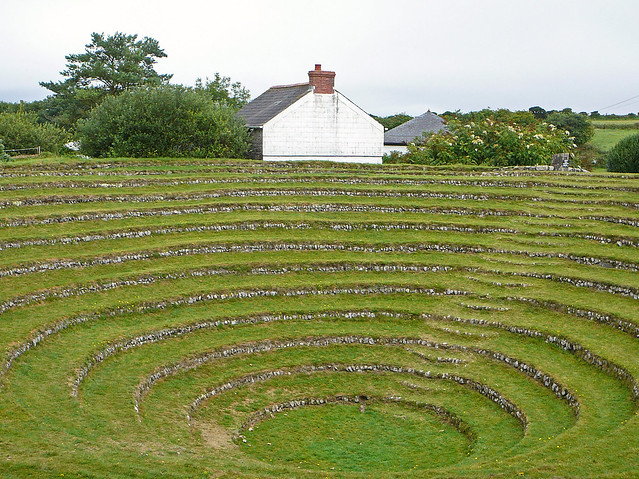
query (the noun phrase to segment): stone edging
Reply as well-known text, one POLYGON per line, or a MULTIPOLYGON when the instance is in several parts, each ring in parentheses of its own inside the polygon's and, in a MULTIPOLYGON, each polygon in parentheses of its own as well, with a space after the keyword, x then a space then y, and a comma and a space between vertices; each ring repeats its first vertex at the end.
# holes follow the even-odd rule
POLYGON ((174 250, 154 251, 145 251, 116 255, 100 256, 85 260, 59 260, 0 269, 0 277, 14 276, 63 269, 83 268, 100 265, 119 264, 124 262, 156 258, 205 254, 234 253, 248 253, 270 251, 341 251, 371 253, 402 253, 407 254, 432 251, 442 253, 465 254, 494 254, 517 255, 533 258, 558 258, 581 264, 633 271, 639 271, 639 264, 620 261, 608 258, 599 258, 552 252, 532 252, 524 250, 510 250, 463 245, 432 243, 417 243, 378 245, 365 245, 349 243, 294 243, 265 242, 237 244, 219 243, 189 246, 174 250))
POLYGON ((303 407, 340 403, 347 403, 358 404, 362 402, 368 404, 377 402, 395 404, 399 404, 406 407, 430 411, 439 416, 441 420, 454 428, 467 439, 470 451, 476 438, 470 426, 455 414, 440 406, 416 401, 409 401, 397 396, 391 396, 379 398, 366 395, 337 395, 323 398, 307 398, 291 400, 287 402, 272 405, 253 413, 241 424, 233 438, 236 441, 246 442, 245 436, 241 432, 245 430, 251 430, 259 423, 274 416, 274 414, 303 407))
POLYGON ((466 291, 435 289, 416 286, 382 285, 366 285, 362 286, 352 285, 348 286, 322 289, 314 288, 282 289, 245 289, 208 293, 153 302, 145 302, 122 307, 105 310, 99 313, 86 314, 63 319, 53 324, 46 325, 9 351, 0 374, 0 379, 10 369, 14 361, 28 351, 34 348, 48 337, 76 325, 94 321, 100 318, 120 316, 125 314, 155 311, 177 306, 195 304, 201 302, 230 300, 235 299, 248 299, 262 297, 330 296, 344 294, 360 295, 377 294, 423 294, 433 296, 466 295, 466 291))

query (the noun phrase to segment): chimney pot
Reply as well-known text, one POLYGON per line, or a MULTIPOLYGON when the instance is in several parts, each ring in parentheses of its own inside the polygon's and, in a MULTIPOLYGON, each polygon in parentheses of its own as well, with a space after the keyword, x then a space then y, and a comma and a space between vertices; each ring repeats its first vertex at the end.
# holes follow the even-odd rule
POLYGON ((309 79, 309 84, 314 87, 314 93, 319 94, 334 94, 334 84, 335 72, 329 71, 323 71, 321 68, 321 64, 315 64, 315 70, 308 71, 309 79))

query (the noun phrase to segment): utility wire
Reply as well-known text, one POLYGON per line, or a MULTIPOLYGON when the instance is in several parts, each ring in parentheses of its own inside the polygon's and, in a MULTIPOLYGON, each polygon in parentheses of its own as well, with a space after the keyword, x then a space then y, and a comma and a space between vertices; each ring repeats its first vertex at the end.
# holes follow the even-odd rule
POLYGON ((636 100, 631 102, 624 105, 624 107, 628 107, 632 105, 639 104, 639 99, 636 100))
POLYGON ((607 110, 608 109, 622 104, 634 99, 639 98, 639 95, 636 95, 630 98, 614 104, 598 110, 599 111, 607 110))

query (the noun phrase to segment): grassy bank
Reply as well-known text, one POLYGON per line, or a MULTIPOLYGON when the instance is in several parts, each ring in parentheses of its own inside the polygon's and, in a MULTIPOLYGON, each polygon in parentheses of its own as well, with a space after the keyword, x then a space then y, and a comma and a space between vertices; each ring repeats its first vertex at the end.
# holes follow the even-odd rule
POLYGON ((639 418, 637 414, 639 363, 639 232, 639 175, 577 174, 484 168, 424 168, 414 165, 358 165, 197 160, 80 160, 68 159, 19 160, 0 166, 0 346, 3 352, 0 395, 0 477, 349 477, 632 477, 639 466, 639 418))

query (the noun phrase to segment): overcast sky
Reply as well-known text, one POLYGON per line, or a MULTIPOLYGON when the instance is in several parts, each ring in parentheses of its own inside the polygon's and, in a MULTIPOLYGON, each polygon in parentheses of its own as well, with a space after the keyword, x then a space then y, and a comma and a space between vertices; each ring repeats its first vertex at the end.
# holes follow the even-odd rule
POLYGON ((213 76, 216 71, 244 84, 255 98, 271 85, 305 82, 315 62, 336 73, 336 88, 369 113, 385 116, 403 111, 414 116, 426 111, 469 110, 492 108, 526 109, 536 104, 548 109, 570 107, 577 111, 618 113, 639 112, 639 0, 289 0, 173 0, 92 2, 84 0, 0 0, 0 101, 41 100, 50 92, 38 85, 39 81, 61 80, 67 54, 83 52, 92 32, 112 34, 116 31, 155 38, 169 57, 159 60, 155 69, 160 73, 174 73, 172 82, 192 85, 197 77, 213 76))

